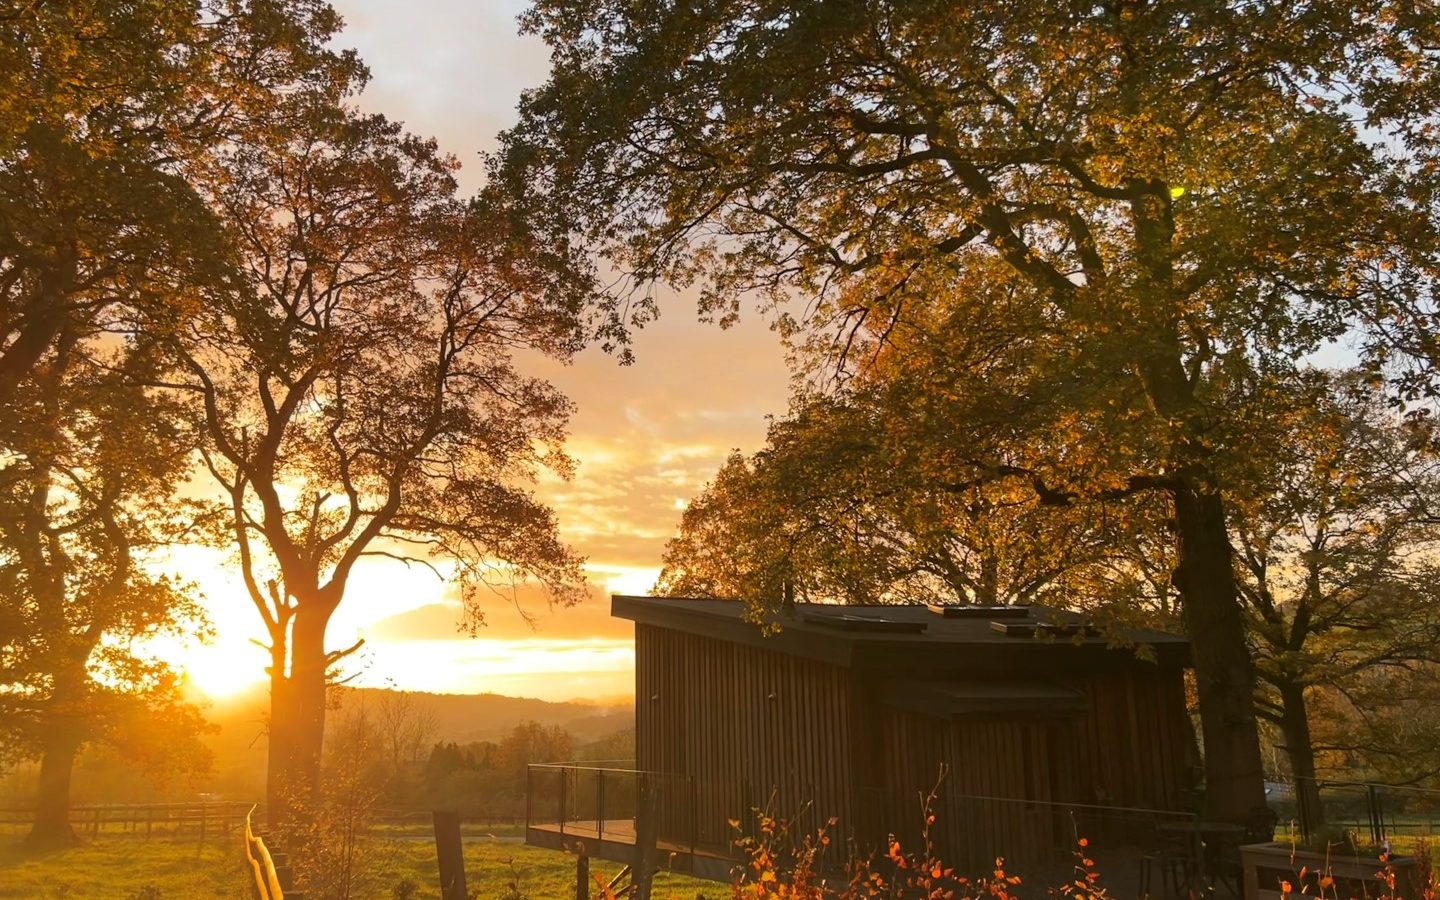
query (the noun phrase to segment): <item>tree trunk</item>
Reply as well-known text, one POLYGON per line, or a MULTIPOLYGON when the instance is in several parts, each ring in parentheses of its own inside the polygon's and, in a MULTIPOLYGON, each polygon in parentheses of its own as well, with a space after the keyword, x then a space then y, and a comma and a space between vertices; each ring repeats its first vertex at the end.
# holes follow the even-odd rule
POLYGON ((59 724, 53 726, 44 738, 38 783, 35 797, 34 820, 26 841, 27 847, 34 849, 52 849, 71 846, 79 841, 69 822, 72 771, 82 741, 78 730, 71 725, 59 724))
POLYGON ((307 804, 316 802, 321 779, 321 758, 326 714, 326 669, 325 633, 329 617, 328 613, 306 609, 302 606, 297 611, 294 628, 290 688, 294 698, 293 772, 307 804))
POLYGON ((1263 768, 1253 697, 1255 679, 1234 570, 1224 501, 1214 480, 1213 452, 1205 439, 1210 411, 1196 399, 1194 382, 1186 370, 1177 325, 1182 299, 1175 293, 1173 209, 1164 191, 1147 181, 1136 179, 1137 197, 1131 204, 1138 258, 1142 264, 1134 286, 1136 297, 1144 297, 1153 315, 1142 319, 1134 337, 1142 351, 1136 360, 1150 400, 1159 416, 1173 428, 1170 464, 1179 558, 1175 576, 1194 659, 1206 769, 1205 817, 1243 825, 1264 802, 1263 768))
POLYGON ((1301 827, 1307 837, 1322 835, 1326 829, 1325 814, 1316 779, 1315 756, 1310 733, 1304 686, 1288 682, 1279 686, 1282 708, 1280 725, 1294 782, 1301 827))
POLYGON ((1175 581, 1182 597, 1184 618, 1192 645, 1199 702, 1206 775, 1204 815, 1209 820, 1243 824, 1265 803, 1262 759, 1253 700, 1254 676, 1233 569, 1223 500, 1217 491, 1182 484, 1174 493, 1179 560, 1175 581))
POLYGON ((292 723, 294 712, 286 669, 288 654, 286 636, 282 633, 272 636, 271 696, 268 730, 266 797, 267 809, 267 825, 278 833, 287 829, 292 821, 289 785, 290 759, 294 756, 292 723))
POLYGON ((291 853, 300 853, 319 795, 321 784, 321 753, 324 733, 326 694, 326 658, 324 643, 329 614, 315 604, 308 606, 302 601, 297 606, 289 642, 289 671, 285 674, 283 649, 272 666, 271 737, 267 778, 267 801, 273 811, 268 820, 291 853))

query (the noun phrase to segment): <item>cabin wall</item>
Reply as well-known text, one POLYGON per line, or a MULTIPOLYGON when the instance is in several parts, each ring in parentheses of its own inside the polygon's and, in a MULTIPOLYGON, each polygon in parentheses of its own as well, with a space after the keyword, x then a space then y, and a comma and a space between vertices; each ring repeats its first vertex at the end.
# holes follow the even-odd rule
POLYGON ((1075 834, 1109 843, 1143 840, 1154 822, 1144 813, 1076 808, 1069 804, 1166 810, 1180 808, 1181 793, 1186 786, 1188 729, 1181 671, 1139 667, 1111 673, 1076 674, 1065 683, 1084 692, 1090 703, 1086 712, 1067 717, 1008 719, 997 717, 951 720, 875 705, 861 731, 873 729, 879 736, 877 776, 857 801, 874 827, 857 835, 863 847, 873 848, 891 832, 911 849, 920 846, 924 821, 919 798, 936 790, 931 810, 936 818, 929 836, 942 860, 981 873, 1000 855, 1014 867, 1067 854, 1075 834))
POLYGON ((1190 764, 1194 751, 1184 693, 1183 672, 1140 665, 1127 671, 1088 675, 1075 685, 1089 697, 1089 712, 1072 723, 1075 733, 1069 744, 1075 755, 1073 766, 1078 780, 1070 799, 1079 802, 1153 809, 1182 809, 1183 792, 1190 787, 1190 764))
POLYGON ((928 836, 941 860, 975 873, 987 871, 998 855, 1016 862, 1048 858, 1064 839, 1059 808, 1040 804, 1058 800, 1056 786, 1061 774, 1057 756, 1068 731, 1065 723, 1053 720, 968 719, 953 721, 883 707, 877 714, 884 745, 880 784, 872 790, 880 796, 874 807, 874 822, 879 828, 856 835, 865 849, 891 833, 908 849, 921 849, 926 812, 921 799, 935 792, 928 811, 934 816, 928 836))
POLYGON ((1181 670, 1140 664, 1106 672, 1076 672, 1053 678, 1086 694, 1087 712, 1053 718, 946 720, 884 706, 873 692, 879 676, 733 642, 636 623, 637 768, 661 774, 661 839, 723 850, 734 836, 729 819, 750 826, 756 806, 787 818, 806 808, 798 827, 807 832, 838 817, 837 846, 854 837, 863 853, 879 848, 890 832, 917 848, 923 816, 919 798, 936 784, 943 763, 948 771, 933 810, 937 819, 931 834, 941 858, 980 873, 1000 854, 1015 866, 1067 852, 1075 822, 1090 838, 1125 838, 1141 824, 1140 818, 1083 813, 1075 819, 1064 803, 1176 810, 1186 787, 1190 739, 1181 670))
POLYGON ((851 690, 847 671, 835 666, 717 639, 636 623, 637 768, 662 773, 662 830, 686 841, 691 831, 702 846, 726 847, 735 834, 727 822, 733 818, 748 827, 758 806, 786 818, 805 811, 797 827, 810 831, 833 816, 849 820, 851 690))

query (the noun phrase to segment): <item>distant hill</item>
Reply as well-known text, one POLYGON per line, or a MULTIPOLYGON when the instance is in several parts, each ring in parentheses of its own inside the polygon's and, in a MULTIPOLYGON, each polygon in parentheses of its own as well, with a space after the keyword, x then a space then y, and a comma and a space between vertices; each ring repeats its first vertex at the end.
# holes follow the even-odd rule
MULTIPOLYGON (((579 744, 593 741, 634 725, 634 703, 629 700, 622 703, 556 702, 486 693, 470 695, 409 692, 417 706, 427 707, 436 718, 436 740, 461 743, 500 739, 521 722, 530 721, 562 727, 573 735, 579 744)), ((378 705, 387 689, 346 689, 339 711, 340 715, 357 704, 378 705)))
MULTIPOLYGON (((436 724, 432 742, 498 741, 521 722, 530 721, 563 728, 574 736, 577 746, 635 727, 633 699, 611 699, 601 702, 556 702, 486 693, 473 695, 408 692, 415 706, 429 710, 436 724)), ((261 685, 248 693, 213 701, 204 709, 205 716, 218 730, 206 739, 215 757, 214 792, 230 797, 257 797, 263 790, 266 749, 264 725, 269 703, 268 689, 261 685)), ((338 706, 328 714, 332 724, 362 703, 377 710, 390 690, 369 688, 347 688, 337 693, 338 706)))

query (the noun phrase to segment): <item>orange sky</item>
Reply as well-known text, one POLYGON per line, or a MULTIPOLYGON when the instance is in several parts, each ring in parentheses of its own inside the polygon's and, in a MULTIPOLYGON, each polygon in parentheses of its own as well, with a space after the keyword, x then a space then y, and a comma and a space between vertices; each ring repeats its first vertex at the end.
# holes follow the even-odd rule
MULTIPOLYGON (((730 331, 695 322, 693 302, 673 297, 660 320, 636 337, 637 363, 624 368, 598 350, 586 351, 568 367, 546 362, 536 366, 578 404, 568 448, 579 464, 572 482, 545 481, 540 491, 556 510, 565 536, 589 561, 593 597, 576 608, 548 612, 540 600, 528 605, 539 621, 532 631, 514 610, 497 601, 478 639, 457 634, 458 607, 444 584, 428 573, 377 560, 357 573, 330 630, 331 647, 348 646, 358 634, 368 642, 357 663, 357 683, 419 690, 500 693, 556 699, 611 697, 633 689, 631 625, 608 617, 608 591, 645 592, 657 575, 663 543, 675 530, 683 503, 700 489, 731 449, 754 450, 763 442, 766 415, 784 412, 788 380, 778 340, 755 315, 730 331)), ((341 43, 357 49, 374 75, 361 105, 400 120, 417 133, 434 136, 466 165, 461 181, 472 189, 477 183, 476 151, 494 148, 494 134, 511 123, 519 93, 545 78, 548 56, 543 43, 515 35, 514 17, 525 4, 511 0, 331 0, 348 22, 341 43)), ((177 565, 204 588, 218 637, 204 648, 192 642, 164 648, 206 690, 222 694, 258 680, 266 655, 250 641, 264 636, 257 615, 220 552, 195 549, 182 552, 177 565)))

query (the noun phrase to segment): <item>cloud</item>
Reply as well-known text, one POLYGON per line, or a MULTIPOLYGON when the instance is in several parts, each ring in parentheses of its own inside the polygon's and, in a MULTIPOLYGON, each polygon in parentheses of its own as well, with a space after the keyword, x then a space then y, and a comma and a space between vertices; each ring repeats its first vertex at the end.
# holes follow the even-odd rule
POLYGON ((403 5, 390 0, 334 0, 346 23, 338 44, 356 49, 371 69, 372 79, 361 99, 361 106, 404 122, 414 133, 437 137, 442 150, 455 154, 464 165, 460 181, 471 189, 479 186, 481 176, 474 154, 495 148, 497 133, 514 122, 520 91, 541 83, 549 72, 549 50, 538 37, 519 35, 516 18, 526 5, 522 0, 408 0, 403 5))
MULTIPOLYGON (((551 605, 541 585, 521 585, 511 596, 481 594, 476 598, 485 623, 476 630, 475 639, 483 641, 506 640, 521 642, 537 640, 630 639, 634 628, 629 621, 612 618, 609 613, 609 596, 602 584, 592 584, 586 598, 572 606, 551 605)), ((468 637, 460 626, 465 614, 457 597, 402 611, 360 627, 357 632, 373 644, 426 641, 463 641, 468 637)))
POLYGON ((678 501, 686 502, 702 489, 733 449, 752 451, 763 444, 767 417, 785 412, 789 383, 779 340, 757 315, 728 330, 694 321, 694 298, 681 295, 664 300, 661 319, 635 334, 636 363, 624 367, 595 349, 584 352, 571 367, 540 359, 526 366, 549 378, 577 404, 568 448, 579 464, 571 482, 550 479, 541 484, 540 496, 555 508, 565 536, 596 565, 658 566, 665 541, 674 533, 679 521, 678 501))

